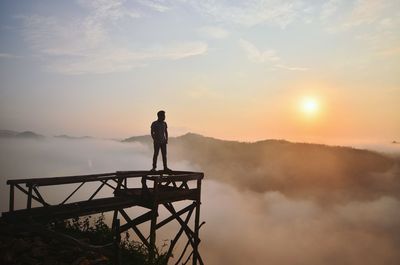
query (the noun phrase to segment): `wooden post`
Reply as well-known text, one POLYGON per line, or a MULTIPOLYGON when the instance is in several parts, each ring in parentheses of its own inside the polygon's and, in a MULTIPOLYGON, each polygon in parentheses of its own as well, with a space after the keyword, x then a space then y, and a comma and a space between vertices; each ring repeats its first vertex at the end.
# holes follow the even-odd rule
POLYGON ((27 197, 28 195, 27 202, 27 209, 31 209, 32 203, 32 189, 33 191, 32 185, 29 184, 28 188, 28 192, 27 197))
POLYGON ((195 221, 194 234, 195 234, 194 239, 193 259, 193 265, 197 265, 197 262, 199 258, 198 246, 199 244, 199 224, 200 214, 201 194, 201 179, 197 180, 197 191, 198 193, 196 201, 195 221))
POLYGON ((120 265, 121 260, 120 257, 120 242, 121 238, 120 233, 120 220, 118 219, 115 220, 114 233, 114 264, 116 265, 120 265))
POLYGON ((10 212, 14 211, 14 187, 15 189, 14 184, 10 184, 10 192, 9 196, 10 194, 9 201, 9 210, 10 212))
POLYGON ((117 220, 118 216, 118 210, 114 210, 112 222, 112 229, 114 230, 116 226, 116 222, 118 219, 117 220))
POLYGON ((158 190, 159 182, 158 184, 158 179, 157 177, 154 181, 153 192, 154 196, 154 200, 152 210, 152 215, 150 227, 150 248, 149 252, 150 256, 150 261, 153 262, 155 257, 156 243, 156 230, 158 211, 158 190))

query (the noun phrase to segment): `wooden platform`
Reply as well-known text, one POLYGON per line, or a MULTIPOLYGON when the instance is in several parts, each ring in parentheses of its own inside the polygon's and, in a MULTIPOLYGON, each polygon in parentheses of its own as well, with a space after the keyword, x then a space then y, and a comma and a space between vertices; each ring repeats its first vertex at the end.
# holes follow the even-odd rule
POLYGON ((2 213, 2 217, 6 220, 11 220, 14 222, 23 222, 30 219, 37 221, 50 221, 54 219, 66 219, 81 216, 111 211, 118 209, 136 206, 141 206, 150 209, 156 204, 170 203, 183 200, 194 200, 199 197, 200 189, 195 188, 189 189, 187 182, 195 180, 200 180, 204 177, 202 173, 183 171, 166 172, 162 171, 118 171, 114 173, 107 173, 87 175, 43 178, 17 179, 6 181, 10 186, 10 211, 2 213), (43 195, 39 193, 39 187, 44 186, 70 184, 77 183, 81 185, 75 190, 63 201, 56 205, 51 205, 46 202, 43 195), (100 182, 99 188, 86 200, 72 203, 66 203, 85 182, 100 182), (15 188, 19 189, 23 194, 27 195, 27 207, 23 209, 14 210, 14 198, 15 188), (130 178, 141 178, 142 182, 142 187, 138 188, 129 188, 126 181, 130 178), (93 198, 106 186, 111 187, 113 190, 108 198, 93 198), (32 199, 43 205, 39 207, 32 207, 32 199), (149 189, 147 184, 152 184, 149 189), (22 186, 25 184, 26 188, 22 186))
POLYGON ((5 220, 16 222, 23 222, 30 219, 36 221, 48 221, 56 219, 66 219, 81 216, 111 211, 122 208, 127 208, 135 206, 139 206, 151 209, 155 203, 156 204, 170 203, 183 200, 195 200, 198 195, 198 189, 180 189, 172 187, 163 187, 159 189, 156 197, 153 188, 144 189, 142 188, 136 188, 120 190, 116 192, 114 197, 95 199, 73 203, 59 205, 55 205, 36 207, 29 209, 22 209, 3 213, 2 216, 5 220))
POLYGON ((191 257, 193 265, 198 263, 204 265, 198 250, 198 245, 200 244, 199 231, 204 222, 200 224, 201 184, 204 175, 200 172, 178 171, 118 171, 113 173, 44 178, 16 179, 6 181, 10 185, 9 202, 9 212, 2 212, 2 219, 10 222, 23 224, 31 221, 35 223, 45 223, 99 213, 113 212, 112 226, 117 235, 115 240, 119 239, 119 234, 131 229, 148 249, 150 260, 155 257, 156 245, 156 231, 174 220, 180 224, 180 228, 171 242, 166 256, 171 258, 174 247, 183 234, 187 236, 187 243, 178 259, 176 265, 183 260, 189 245, 192 250, 186 258, 185 264, 191 257), (40 186, 56 186, 66 184, 77 184, 64 186, 72 189, 66 197, 56 204, 50 203, 43 192, 41 193, 40 186), (98 184, 98 188, 90 194, 85 194, 88 198, 76 197, 77 192, 87 183, 98 184), (145 207, 147 212, 133 218, 124 210, 135 206, 145 207), (19 196, 21 202, 21 195, 26 197, 26 207, 15 209, 15 196, 19 196), (150 222, 149 237, 145 235, 137 226, 148 221, 150 222), (159 207, 164 207, 170 215, 162 220, 157 220, 159 207), (140 182, 134 182, 138 187, 130 187, 129 178, 140 178, 140 182), (186 201, 184 208, 181 203, 178 211, 172 204, 179 201, 186 201), (120 225, 119 215, 124 223, 120 225), (99 198, 100 190, 103 197, 99 198), (194 224, 189 224, 192 219, 194 224), (72 202, 73 198, 78 202, 72 202), (190 217, 194 214, 194 220, 190 217))

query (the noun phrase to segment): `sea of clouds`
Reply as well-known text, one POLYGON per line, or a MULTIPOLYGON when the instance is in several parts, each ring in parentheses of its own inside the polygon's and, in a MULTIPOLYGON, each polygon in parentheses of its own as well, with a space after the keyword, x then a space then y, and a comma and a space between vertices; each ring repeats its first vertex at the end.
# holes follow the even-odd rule
MULTIPOLYGON (((245 264, 263 265, 268 264, 286 265, 293 264, 352 264, 357 265, 400 264, 400 200, 388 195, 364 201, 350 200, 336 203, 324 204, 314 199, 289 198, 279 191, 257 192, 250 190, 244 190, 219 180, 211 180, 206 177, 203 183, 202 197, 201 220, 206 222, 200 233, 201 242, 200 249, 204 262, 209 265, 226 264, 238 265, 245 264)), ((0 210, 6 212, 8 205, 8 190, 6 179, 71 175, 111 172, 119 170, 133 170, 150 169, 152 151, 149 146, 139 143, 125 143, 109 140, 88 139, 72 140, 57 138, 47 138, 43 140, 23 139, 0 139, 0 210)), ((187 170, 203 170, 184 160, 170 162, 169 166, 174 169, 187 170)), ((170 239, 177 226, 173 224, 166 231, 158 234, 159 243, 170 239)), ((62 190, 48 189, 48 197, 56 202, 63 199, 62 190)), ((89 184, 85 192, 77 195, 83 197, 97 187, 89 184)), ((166 211, 160 210, 160 218, 167 216, 166 211)), ((19 201, 20 206, 25 202, 19 201)), ((140 229, 148 229, 144 226, 140 229)))

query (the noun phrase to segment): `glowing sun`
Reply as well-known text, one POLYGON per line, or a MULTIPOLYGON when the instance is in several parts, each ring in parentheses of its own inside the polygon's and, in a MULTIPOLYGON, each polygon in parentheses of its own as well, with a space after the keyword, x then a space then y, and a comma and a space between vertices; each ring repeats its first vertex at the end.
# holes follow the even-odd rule
POLYGON ((313 115, 317 113, 319 109, 319 105, 317 100, 315 98, 307 97, 308 98, 303 98, 300 104, 300 108, 302 112, 308 115, 313 115))

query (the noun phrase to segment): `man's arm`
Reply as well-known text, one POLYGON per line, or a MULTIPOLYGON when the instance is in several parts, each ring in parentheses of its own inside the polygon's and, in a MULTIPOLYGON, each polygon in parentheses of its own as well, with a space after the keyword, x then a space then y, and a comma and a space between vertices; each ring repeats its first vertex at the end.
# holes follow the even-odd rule
POLYGON ((154 141, 155 135, 154 122, 153 124, 152 122, 151 129, 151 135, 154 141))
POLYGON ((167 124, 165 127, 165 134, 166 140, 166 144, 168 144, 168 135, 167 124))

